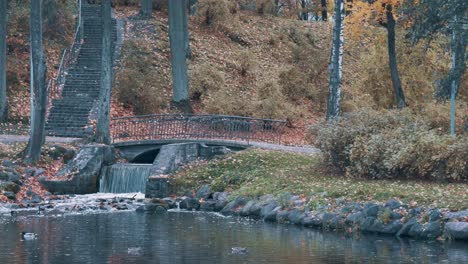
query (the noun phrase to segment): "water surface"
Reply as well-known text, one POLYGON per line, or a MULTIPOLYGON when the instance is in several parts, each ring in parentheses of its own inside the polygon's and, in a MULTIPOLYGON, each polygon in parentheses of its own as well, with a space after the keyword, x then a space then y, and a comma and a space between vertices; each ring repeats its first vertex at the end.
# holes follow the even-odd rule
POLYGON ((33 217, 10 219, 0 219, 0 263, 153 263, 327 263, 468 263, 468 245, 463 243, 422 242, 370 236, 352 237, 340 234, 286 225, 271 224, 236 218, 225 218, 217 215, 205 213, 171 212, 164 214, 138 214, 134 212, 78 215, 55 217, 33 217), (39 239, 31 241, 21 241, 20 235, 21 231, 36 232, 39 239), (232 254, 232 247, 245 247, 249 252, 244 255, 232 254))

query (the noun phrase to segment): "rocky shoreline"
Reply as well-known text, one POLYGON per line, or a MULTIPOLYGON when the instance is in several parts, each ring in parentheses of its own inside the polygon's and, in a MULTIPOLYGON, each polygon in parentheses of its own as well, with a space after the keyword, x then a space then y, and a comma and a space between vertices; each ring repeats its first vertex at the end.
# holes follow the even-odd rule
POLYGON ((106 194, 76 195, 51 195, 43 199, 27 200, 17 204, 11 203, 0 204, 0 217, 12 217, 38 215, 50 216, 57 215, 93 213, 109 213, 121 211, 135 211, 139 213, 161 213, 171 209, 193 211, 216 212, 226 216, 246 217, 261 221, 295 225, 351 234, 372 233, 388 236, 405 237, 421 240, 456 240, 468 242, 468 210, 453 212, 442 209, 420 207, 404 204, 399 201, 392 199, 383 204, 369 202, 365 203, 346 201, 338 198, 326 203, 316 197, 310 197, 296 196, 289 193, 284 193, 277 196, 265 195, 254 199, 240 196, 235 198, 231 197, 228 192, 212 192, 207 184, 194 193, 181 197, 175 197, 145 199, 143 194, 106 194))
POLYGON ((384 204, 349 202, 335 198, 333 207, 329 205, 319 205, 314 208, 314 199, 285 193, 278 196, 267 195, 254 199, 247 197, 238 197, 230 200, 228 192, 211 192, 210 186, 203 186, 196 194, 177 198, 152 199, 147 203, 138 208, 136 212, 153 212, 176 208, 192 211, 218 212, 226 216, 233 216, 248 217, 253 219, 284 224, 292 224, 307 227, 349 233, 373 233, 390 236, 407 237, 422 240, 458 240, 468 242, 468 210, 453 212, 441 209, 410 206, 393 199, 389 200, 384 204))

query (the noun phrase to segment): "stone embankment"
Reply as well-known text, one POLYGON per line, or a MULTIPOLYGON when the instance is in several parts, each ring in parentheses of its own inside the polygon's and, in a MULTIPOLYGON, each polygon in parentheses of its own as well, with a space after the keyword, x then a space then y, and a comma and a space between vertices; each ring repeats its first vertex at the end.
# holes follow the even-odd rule
POLYGON ((171 198, 153 199, 136 210, 142 212, 151 212, 177 208, 184 210, 197 211, 219 212, 224 215, 247 217, 268 222, 275 222, 349 233, 374 233, 399 237, 409 237, 424 240, 440 240, 451 239, 468 241, 468 210, 453 212, 432 208, 412 207, 394 199, 388 200, 385 204, 348 202, 343 200, 337 199, 335 206, 326 205, 319 205, 314 200, 286 193, 279 196, 267 195, 254 199, 246 197, 229 198, 229 194, 225 192, 212 192, 209 186, 203 186, 194 196, 190 195, 175 199, 171 198))

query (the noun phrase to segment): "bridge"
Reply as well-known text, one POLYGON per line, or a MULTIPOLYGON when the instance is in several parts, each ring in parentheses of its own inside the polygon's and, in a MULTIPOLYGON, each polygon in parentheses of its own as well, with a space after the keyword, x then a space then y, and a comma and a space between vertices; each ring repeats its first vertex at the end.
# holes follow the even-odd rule
POLYGON ((120 150, 123 157, 135 163, 148 161, 154 158, 158 153, 161 146, 174 143, 195 142, 213 146, 226 146, 232 149, 244 149, 253 145, 264 144, 279 145, 281 142, 282 135, 286 126, 286 121, 245 117, 221 115, 172 114, 157 114, 150 115, 115 118, 111 120, 110 128, 113 145, 120 150))

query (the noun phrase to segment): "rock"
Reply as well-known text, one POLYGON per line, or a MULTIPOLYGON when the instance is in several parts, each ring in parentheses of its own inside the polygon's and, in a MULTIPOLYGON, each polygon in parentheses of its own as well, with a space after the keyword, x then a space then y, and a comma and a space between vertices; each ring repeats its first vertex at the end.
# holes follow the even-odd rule
POLYGON ((2 160, 1 165, 5 167, 11 168, 15 166, 13 162, 7 159, 3 159, 5 160, 2 160))
POLYGON ((277 215, 280 210, 281 210, 281 206, 277 206, 277 207, 273 209, 274 210, 268 212, 264 215, 262 216, 264 221, 267 222, 275 222, 277 219, 277 215))
POLYGON ((378 213, 380 209, 380 206, 378 205, 370 205, 370 206, 364 209, 364 214, 368 217, 377 217, 378 213))
POLYGON ((63 155, 63 160, 64 164, 66 164, 75 157, 76 153, 73 149, 68 149, 63 155))
POLYGON ((380 231, 379 228, 383 228, 383 224, 374 217, 370 216, 365 218, 360 222, 360 228, 362 231, 371 232, 376 232, 380 231))
POLYGON ((227 192, 215 192, 213 195, 213 200, 218 201, 226 201, 229 195, 229 193, 227 192))
POLYGON ((164 207, 166 210, 169 209, 169 205, 166 200, 162 199, 154 198, 155 199, 151 199, 150 203, 158 205, 164 207))
POLYGON ((410 229, 417 223, 417 219, 418 218, 414 217, 410 219, 404 224, 403 224, 402 228, 398 231, 396 235, 397 237, 404 236, 408 236, 409 234, 410 229))
POLYGON ((228 203, 228 201, 226 200, 220 200, 216 201, 216 202, 214 210, 216 212, 220 212, 228 203))
POLYGON ((208 201, 202 202, 200 206, 200 210, 203 211, 215 211, 216 206, 217 202, 217 201, 210 200, 208 201))
POLYGON ((337 215, 329 221, 328 222, 328 227, 331 229, 335 230, 344 229, 344 225, 345 226, 343 217, 341 215, 337 215))
POLYGON ((396 212, 391 212, 390 215, 391 219, 401 219, 402 217, 402 215, 400 213, 396 212))
POLYGON ((253 200, 252 200, 248 202, 247 203, 242 209, 239 214, 241 214, 239 215, 245 217, 250 215, 250 210, 252 206, 257 202, 253 200))
POLYGON ((355 224, 359 223, 363 220, 365 216, 363 212, 356 212, 358 213, 350 214, 346 219, 346 223, 351 224, 355 224))
POLYGON ((324 213, 321 218, 322 218, 322 222, 323 226, 327 227, 329 223, 329 221, 330 221, 337 215, 333 213, 324 213))
POLYGON ((59 145, 54 145, 47 151, 47 155, 53 159, 54 160, 58 160, 61 156, 62 158, 63 154, 67 151, 67 149, 59 145))
POLYGON ((307 227, 319 227, 323 225, 322 218, 316 215, 309 215, 311 216, 307 216, 302 220, 302 224, 307 227))
POLYGON ((240 211, 243 206, 247 203, 247 198, 240 196, 235 199, 235 200, 228 203, 221 211, 222 214, 225 215, 237 215, 240 211))
POLYGON ((45 170, 41 168, 37 168, 33 167, 31 168, 27 168, 25 172, 25 176, 26 178, 31 177, 36 177, 41 175, 45 173, 45 170))
POLYGON ((120 204, 115 207, 117 210, 128 210, 128 206, 125 204, 120 204))
POLYGON ((468 217, 468 210, 464 210, 462 211, 454 212, 450 212, 445 215, 444 218, 444 219, 448 220, 457 219, 461 218, 468 217))
POLYGON ((9 177, 10 178, 8 173, 6 172, 0 171, 0 181, 9 181, 9 177))
POLYGON ((238 255, 243 255, 248 253, 248 250, 246 248, 240 247, 233 247, 231 250, 231 254, 238 255))
POLYGON ((289 213, 289 211, 287 210, 280 210, 278 211, 277 212, 276 217, 276 221, 279 223, 288 223, 289 221, 288 217, 289 213))
POLYGON ((8 182, 10 181, 6 182, 0 183, 0 190, 2 190, 6 192, 12 192, 16 194, 17 193, 20 191, 21 187, 17 184, 13 182, 8 182))
POLYGON ((200 202, 196 199, 195 198, 191 198, 185 197, 180 203, 179 205, 180 209, 191 210, 198 210, 200 206, 200 202))
POLYGON ((170 209, 176 208, 177 206, 176 201, 173 199, 169 197, 165 197, 167 198, 163 198, 163 201, 165 201, 169 208, 170 209))
POLYGON ((468 241, 468 222, 447 222, 445 226, 445 232, 448 237, 452 239, 468 241))
POLYGON ((82 194, 95 193, 97 192, 98 180, 102 167, 109 164, 114 161, 113 147, 102 145, 88 145, 82 147, 74 159, 66 164, 55 176, 65 180, 57 180, 49 181, 42 177, 39 180, 42 185, 51 193, 71 194, 82 194))
POLYGON ((4 196, 11 200, 12 200, 16 199, 16 195, 15 193, 10 191, 7 191, 3 193, 4 196))
POLYGON ((163 207, 159 205, 155 204, 144 204, 146 205, 142 205, 136 209, 136 212, 139 213, 151 213, 165 211, 167 210, 163 207))
POLYGON ((303 212, 302 213, 299 209, 295 209, 289 212, 287 217, 289 222, 297 225, 301 224, 305 216, 303 212))
POLYGON ((432 222, 433 222, 438 220, 442 218, 441 213, 440 214, 439 210, 435 209, 429 212, 429 220, 427 221, 432 222))
POLYGON ((441 235, 442 234, 442 230, 439 223, 435 222, 428 223, 424 225, 418 222, 411 227, 411 228, 408 233, 409 236, 418 238, 423 239, 434 239, 441 235))
POLYGON ((197 199, 201 199, 208 200, 212 195, 211 187, 208 185, 204 185, 197 191, 195 196, 197 199))
POLYGON ((399 208, 401 205, 402 204, 398 201, 394 199, 391 199, 387 201, 384 206, 391 209, 392 210, 399 208))
POLYGON ((403 225, 400 220, 396 220, 386 225, 379 231, 380 233, 391 234, 396 234, 402 227, 403 225))
MULTIPOLYGON (((276 201, 266 201, 268 202, 264 203, 260 211, 260 217, 264 219, 265 219, 265 217, 271 214, 279 205, 276 201)), ((276 213, 274 215, 275 219, 276 217, 276 213)))

